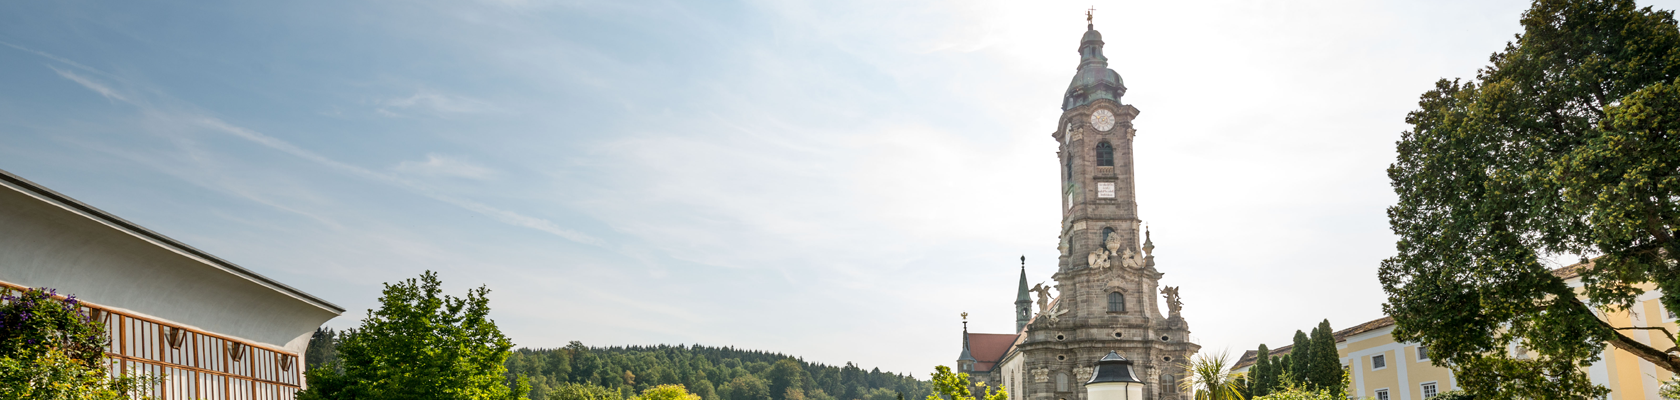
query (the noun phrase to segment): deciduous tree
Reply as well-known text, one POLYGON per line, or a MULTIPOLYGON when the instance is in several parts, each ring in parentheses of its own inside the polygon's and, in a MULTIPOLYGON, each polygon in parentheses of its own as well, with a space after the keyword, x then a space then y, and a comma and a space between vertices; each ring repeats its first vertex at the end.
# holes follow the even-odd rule
POLYGON ((1680 32, 1671 12, 1637 7, 1633 0, 1538 0, 1520 19, 1525 30, 1469 82, 1440 80, 1406 119, 1411 126, 1397 144, 1398 158, 1388 171, 1399 202, 1389 209, 1391 229, 1400 237, 1397 256, 1384 261, 1378 275, 1389 298, 1383 309, 1396 320, 1395 338, 1428 345, 1435 361, 1453 367, 1457 381, 1479 398, 1590 398, 1608 392, 1590 383, 1583 368, 1598 359, 1607 343, 1671 372, 1680 372, 1680 356, 1629 338, 1628 329, 1646 329, 1653 334, 1674 335, 1648 326, 1614 326, 1594 315, 1596 311, 1627 310, 1649 284, 1663 290, 1661 301, 1668 309, 1680 309, 1680 241, 1675 240, 1680 223, 1680 32), (1585 286, 1580 294, 1540 261, 1547 256, 1592 259, 1588 267, 1576 270, 1585 286), (1506 349, 1520 344, 1538 355, 1522 360, 1510 356, 1506 349))
MULTIPOLYGON (((933 386, 933 392, 925 400, 976 400, 976 394, 973 390, 969 375, 965 373, 953 373, 948 366, 936 366, 930 381, 933 386)), ((979 386, 980 400, 1008 400, 1007 390, 1003 387, 994 388, 979 386)))
POLYGON ((343 331, 337 348, 343 369, 319 368, 307 371, 310 387, 297 395, 301 399, 523 399, 529 388, 521 378, 513 388, 504 382, 505 362, 514 344, 501 333, 489 316, 488 289, 484 287, 470 290, 465 298, 443 295, 435 272, 427 271, 418 278, 385 285, 379 310, 370 310, 358 329, 343 331))

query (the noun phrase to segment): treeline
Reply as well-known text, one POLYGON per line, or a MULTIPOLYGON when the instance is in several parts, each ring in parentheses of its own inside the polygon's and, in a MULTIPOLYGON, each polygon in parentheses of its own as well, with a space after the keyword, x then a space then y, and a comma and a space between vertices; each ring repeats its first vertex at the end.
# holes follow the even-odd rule
POLYGON ((851 363, 840 366, 811 363, 783 354, 723 347, 670 345, 621 347, 587 347, 575 341, 562 349, 516 349, 506 361, 507 378, 511 383, 524 376, 531 386, 530 398, 534 400, 622 400, 656 386, 678 384, 705 400, 880 400, 923 399, 931 392, 930 383, 910 376, 883 372, 878 368, 865 370, 851 363))

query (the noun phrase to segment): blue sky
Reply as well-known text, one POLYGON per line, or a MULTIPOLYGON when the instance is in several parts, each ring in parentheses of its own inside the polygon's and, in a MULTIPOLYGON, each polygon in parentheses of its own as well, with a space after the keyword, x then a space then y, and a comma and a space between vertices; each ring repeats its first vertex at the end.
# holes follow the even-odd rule
MULTIPOLYGON (((483 1, 94 2, 0 2, 0 167, 348 308, 328 326, 352 327, 375 302, 381 284, 436 269, 454 294, 486 284, 499 326, 521 346, 699 343, 761 349, 922 375, 956 357, 960 312, 970 312, 975 331, 1008 332, 1020 254, 1035 282, 1052 273, 1058 222, 1054 131, 1061 93, 1074 70, 1087 1, 773 1, 716 2, 487 0, 483 1)), ((1384 173, 1406 113, 1437 78, 1468 77, 1519 30, 1521 1, 1235 1, 1096 3, 1096 25, 1107 41, 1107 55, 1130 89, 1124 102, 1136 105, 1140 213, 1153 228, 1163 285, 1183 286, 1186 318, 1207 352, 1279 343, 1326 317, 1338 328, 1378 318, 1383 297, 1373 272, 1394 249, 1382 210, 1393 200, 1384 173)), ((1645 3, 1673 10, 1678 0, 1645 3)))

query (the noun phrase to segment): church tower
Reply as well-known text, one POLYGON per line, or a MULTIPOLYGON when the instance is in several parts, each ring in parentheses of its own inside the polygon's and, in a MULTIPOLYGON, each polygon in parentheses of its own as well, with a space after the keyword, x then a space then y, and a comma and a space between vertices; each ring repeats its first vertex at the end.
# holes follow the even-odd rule
POLYGON ((1096 362, 1112 352, 1134 362, 1132 371, 1145 385, 1142 392, 1145 400, 1187 400, 1177 383, 1184 375, 1183 363, 1201 348, 1189 335, 1176 288, 1158 286, 1163 274, 1156 269, 1154 242, 1138 216, 1133 156, 1134 122, 1140 110, 1121 101, 1127 90, 1119 74, 1110 68, 1102 35, 1089 22, 1078 46, 1079 61, 1075 74, 1061 101, 1062 114, 1051 136, 1058 142, 1058 176, 1062 214, 1056 271, 1048 284, 1029 287, 1023 264, 1015 303, 1017 328, 1014 334, 967 333, 965 324, 963 350, 958 359, 959 370, 971 371, 970 379, 1008 390, 1011 400, 1089 400, 1083 384, 1091 379, 1096 362))
POLYGON ((1017 348, 1024 354, 1023 377, 1032 375, 1022 400, 1084 400, 1083 383, 1088 380, 1095 362, 1112 351, 1136 362, 1134 371, 1146 384, 1145 399, 1174 400, 1187 398, 1175 384, 1183 375, 1182 363, 1201 348, 1189 336, 1188 325, 1180 315, 1177 288, 1160 288, 1161 272, 1157 271, 1152 253, 1154 246, 1142 224, 1137 210, 1133 138, 1139 133, 1132 125, 1140 110, 1121 101, 1127 90, 1121 76, 1110 67, 1102 34, 1089 24, 1078 45, 1079 62, 1074 76, 1063 96, 1060 117, 1052 138, 1057 141, 1062 219, 1057 272, 1052 275, 1057 296, 1046 310, 1041 310, 1025 329, 1025 338, 1017 348), (1163 295, 1169 312, 1162 314, 1163 295))

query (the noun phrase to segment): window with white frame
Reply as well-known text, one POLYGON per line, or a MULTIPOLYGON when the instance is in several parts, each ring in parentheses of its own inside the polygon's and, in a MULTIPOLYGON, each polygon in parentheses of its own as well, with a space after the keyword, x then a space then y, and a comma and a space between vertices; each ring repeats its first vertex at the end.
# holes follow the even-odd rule
POLYGON ((1372 370, 1378 370, 1386 368, 1386 360, 1384 354, 1378 354, 1371 357, 1372 370))
POLYGON ((1430 360, 1427 346, 1419 345, 1421 346, 1417 346, 1417 359, 1420 361, 1425 361, 1430 360))
POLYGON ((1390 400, 1389 392, 1388 389, 1376 389, 1373 397, 1377 400, 1390 400))
POLYGON ((1422 393, 1424 399, 1429 399, 1436 396, 1438 392, 1437 383, 1435 382, 1429 382, 1420 384, 1422 393))

